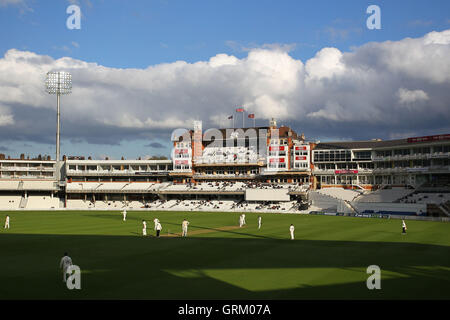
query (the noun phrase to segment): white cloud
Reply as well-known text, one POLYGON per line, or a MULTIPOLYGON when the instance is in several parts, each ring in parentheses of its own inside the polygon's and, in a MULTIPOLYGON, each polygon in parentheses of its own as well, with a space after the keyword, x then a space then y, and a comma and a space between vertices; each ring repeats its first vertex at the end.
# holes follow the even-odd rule
POLYGON ((25 0, 0 0, 0 7, 4 7, 13 6, 18 8, 21 15, 28 11, 29 12, 33 12, 33 9, 30 7, 29 6, 25 0))
POLYGON ((25 1, 23 0, 0 0, 0 6, 17 5, 15 6, 20 5, 26 4, 25 3, 25 1))
POLYGON ((320 80, 324 78, 331 78, 338 75, 345 73, 345 66, 342 60, 343 55, 342 52, 335 48, 324 48, 317 53, 315 57, 309 60, 308 61, 305 68, 309 78, 312 79, 316 79, 320 80))
POLYGON ((67 57, 56 59, 31 52, 10 49, 0 61, 0 103, 7 112, 0 112, 2 125, 14 123, 15 130, 0 132, 15 137, 27 137, 22 131, 28 131, 31 138, 37 124, 49 128, 45 141, 53 140, 55 99, 44 92, 45 73, 52 70, 65 70, 73 73, 73 94, 62 97, 62 112, 64 131, 72 138, 103 140, 137 139, 181 127, 191 128, 193 119, 203 120, 211 125, 221 124, 218 114, 224 117, 223 124, 228 124, 225 117, 232 113, 235 106, 242 105, 259 119, 275 118, 291 122, 307 135, 339 136, 361 138, 361 134, 379 136, 380 129, 387 136, 412 131, 406 126, 414 126, 415 130, 449 129, 450 119, 448 104, 450 97, 450 30, 433 32, 419 38, 366 44, 349 52, 342 52, 335 48, 324 48, 304 63, 292 57, 287 51, 276 47, 251 49, 246 57, 240 58, 226 54, 218 54, 205 61, 190 63, 183 61, 154 65, 144 69, 125 69, 111 68, 67 57), (414 103, 415 113, 405 114, 405 105, 414 103))
POLYGON ((420 101, 424 101, 429 100, 427 93, 422 90, 409 90, 404 88, 400 88, 397 92, 397 95, 401 104, 408 104, 420 101))

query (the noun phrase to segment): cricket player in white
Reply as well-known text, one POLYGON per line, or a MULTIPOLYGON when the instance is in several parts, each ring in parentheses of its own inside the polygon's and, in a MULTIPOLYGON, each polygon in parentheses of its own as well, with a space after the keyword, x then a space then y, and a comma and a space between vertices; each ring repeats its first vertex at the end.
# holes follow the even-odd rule
POLYGON ((406 234, 407 227, 405 222, 406 221, 402 220, 402 234, 406 234))
POLYGON ((5 229, 9 229, 10 227, 10 219, 9 215, 6 215, 5 223, 4 228, 5 229))
POLYGON ((157 230, 157 224, 159 223, 159 219, 155 218, 154 221, 154 230, 157 230))
POLYGON ((126 218, 127 212, 125 208, 122 213, 123 215, 123 221, 126 221, 126 218))
POLYGON ((294 232, 295 228, 293 224, 291 224, 290 229, 289 227, 291 238, 291 240, 294 240, 294 232))
POLYGON ((143 231, 143 236, 146 236, 147 234, 147 225, 145 220, 143 220, 143 228, 142 233, 143 231))
POLYGON ((67 274, 67 270, 72 264, 72 260, 68 255, 67 253, 64 253, 64 257, 61 259, 60 264, 60 268, 64 269, 63 270, 63 282, 66 282, 67 274))
POLYGON ((187 232, 189 223, 189 220, 188 222, 185 218, 182 223, 182 236, 185 237, 187 236, 187 232))
POLYGON ((258 229, 262 228, 261 227, 262 222, 262 218, 260 215, 258 218, 258 229))
POLYGON ((243 225, 243 218, 242 213, 239 218, 239 227, 242 227, 243 225))
POLYGON ((246 223, 245 218, 245 213, 242 214, 243 225, 247 224, 246 223))
POLYGON ((158 238, 160 235, 161 229, 162 231, 162 226, 159 221, 158 221, 156 225, 156 234, 158 238))

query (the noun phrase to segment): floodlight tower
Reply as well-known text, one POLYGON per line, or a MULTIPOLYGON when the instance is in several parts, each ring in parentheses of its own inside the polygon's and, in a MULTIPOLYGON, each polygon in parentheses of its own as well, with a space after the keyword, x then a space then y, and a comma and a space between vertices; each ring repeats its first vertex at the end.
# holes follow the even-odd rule
POLYGON ((46 91, 50 94, 56 94, 57 98, 57 121, 56 144, 56 178, 59 185, 60 175, 60 168, 59 164, 60 158, 60 95, 70 94, 72 89, 72 75, 67 72, 61 72, 48 72, 45 83, 46 87, 46 91))

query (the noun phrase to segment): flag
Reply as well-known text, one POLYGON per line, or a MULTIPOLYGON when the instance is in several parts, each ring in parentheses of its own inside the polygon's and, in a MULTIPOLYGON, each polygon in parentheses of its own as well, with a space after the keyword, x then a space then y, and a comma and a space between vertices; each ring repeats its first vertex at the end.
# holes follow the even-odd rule
POLYGON ((233 119, 233 116, 231 115, 232 116, 228 116, 228 119, 233 119))
POLYGON ((248 118, 254 119, 255 117, 255 115, 254 114, 250 114, 249 113, 248 118))
POLYGON ((238 108, 237 107, 236 112, 244 112, 244 109, 242 108, 238 108))

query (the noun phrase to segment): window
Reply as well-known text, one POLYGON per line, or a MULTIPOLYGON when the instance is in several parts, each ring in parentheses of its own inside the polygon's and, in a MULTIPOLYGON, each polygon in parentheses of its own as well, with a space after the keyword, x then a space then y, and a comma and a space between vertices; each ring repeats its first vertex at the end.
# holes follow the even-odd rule
POLYGON ((369 151, 355 151, 354 154, 354 158, 358 160, 371 160, 371 152, 369 151))

